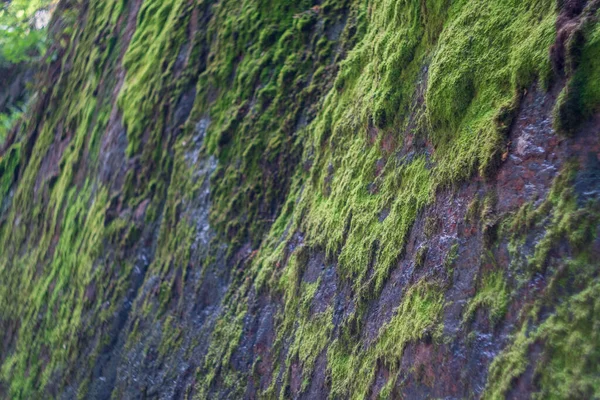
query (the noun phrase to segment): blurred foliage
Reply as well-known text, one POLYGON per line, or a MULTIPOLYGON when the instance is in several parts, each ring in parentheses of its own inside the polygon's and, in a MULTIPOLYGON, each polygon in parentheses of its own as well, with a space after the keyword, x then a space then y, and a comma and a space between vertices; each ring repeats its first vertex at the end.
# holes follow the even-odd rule
POLYGON ((8 113, 0 113, 0 143, 1 145, 9 131, 21 115, 23 112, 20 108, 12 107, 8 113))
POLYGON ((18 0, 6 1, 4 0, 0 6, 0 65, 28 61, 43 54, 46 40, 46 26, 49 19, 54 0, 18 0))

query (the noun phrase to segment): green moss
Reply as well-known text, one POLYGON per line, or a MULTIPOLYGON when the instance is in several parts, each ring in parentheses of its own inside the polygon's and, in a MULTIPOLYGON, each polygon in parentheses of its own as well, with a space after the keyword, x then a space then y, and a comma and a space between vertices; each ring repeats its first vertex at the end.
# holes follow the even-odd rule
MULTIPOLYGON (((536 398, 587 398, 597 396, 599 388, 595 378, 598 373, 596 343, 593 331, 597 323, 594 318, 596 305, 593 300, 599 287, 597 281, 596 261, 590 249, 597 235, 597 228, 600 217, 597 202, 589 202, 583 206, 579 205, 573 189, 573 183, 577 173, 576 163, 566 165, 555 181, 546 201, 535 209, 531 206, 523 206, 507 225, 512 228, 517 227, 515 235, 526 235, 529 229, 544 227, 545 235, 537 242, 532 256, 525 261, 525 272, 527 277, 541 268, 546 269, 550 277, 543 294, 523 309, 520 325, 510 344, 492 363, 484 398, 503 398, 514 382, 530 365, 534 370, 534 380, 539 383, 536 398), (529 355, 534 343, 540 345, 542 349, 540 359, 530 360, 529 355), (568 256, 557 257, 550 254, 550 249, 555 249, 567 245, 568 256), (549 316, 544 315, 541 310, 548 310, 549 316)), ((489 279, 489 286, 503 288, 502 279, 489 279)), ((524 243, 517 240, 512 251, 519 252, 524 243)))
POLYGON ((4 113, 0 113, 0 145, 3 144, 7 136, 10 131, 20 119, 23 114, 22 110, 14 106, 9 112, 4 113))
MULTIPOLYGON (((224 2, 213 9, 214 16, 207 28, 207 36, 212 38, 205 72, 199 77, 197 89, 198 95, 194 113, 200 116, 209 113, 213 122, 207 132, 206 147, 209 152, 219 156, 220 166, 212 180, 214 207, 210 214, 215 227, 236 245, 251 240, 256 244, 268 230, 284 203, 299 161, 303 143, 296 129, 297 122, 306 116, 309 120, 314 112, 311 108, 328 84, 328 79, 315 80, 314 73, 332 64, 332 58, 318 52, 327 40, 324 31, 326 25, 315 23, 327 17, 336 22, 341 16, 311 9, 313 2, 303 1, 292 4, 266 1, 257 1, 246 4, 224 2)), ((344 4, 346 1, 331 1, 332 5, 344 4)))
POLYGON ((418 248, 418 249, 415 255, 414 264, 416 269, 423 267, 427 256, 427 253, 429 249, 427 245, 423 245, 418 248))
MULTIPOLYGON (((159 226, 154 259, 147 272, 161 281, 157 291, 144 291, 135 303, 136 317, 162 325, 161 354, 180 346, 181 328, 169 313, 182 310, 187 299, 180 295, 192 264, 208 265, 213 259, 192 260, 192 245, 198 232, 191 206, 205 182, 195 175, 198 164, 187 159, 197 120, 211 117, 201 150, 218 158, 219 165, 211 180, 211 225, 233 254, 247 243, 255 252, 233 269, 230 288, 219 308, 207 355, 197 373, 197 397, 205 398, 222 389, 230 397, 242 397, 248 378, 230 362, 242 336, 250 290, 282 299, 273 354, 279 356, 288 342, 290 350, 280 366, 288 383, 292 361, 301 363, 305 389, 317 359, 326 347, 333 397, 366 398, 380 361, 396 376, 406 344, 430 338, 440 341, 444 302, 443 285, 424 281, 406 289, 400 307, 371 344, 359 338, 367 302, 378 295, 401 256, 414 223, 442 187, 455 185, 477 173, 488 176, 498 162, 522 90, 537 80, 547 85, 551 68, 547 50, 555 38, 556 7, 552 0, 501 1, 385 0, 378 2, 325 1, 320 8, 310 1, 191 2, 144 0, 129 49, 119 49, 128 2, 92 0, 81 12, 81 27, 67 35, 65 60, 75 60, 51 88, 52 112, 31 123, 38 135, 37 141, 5 154, 0 164, 7 174, 0 174, 0 197, 15 187, 15 197, 0 236, 0 279, 8 283, 0 289, 1 318, 25 320, 2 367, 2 380, 9 383, 10 397, 38 397, 55 375, 65 383, 84 342, 92 337, 99 342, 90 364, 108 339, 108 327, 127 290, 133 262, 125 253, 149 235, 131 216, 145 200, 151 201, 144 218, 149 229, 159 226), (125 81, 117 102, 127 130, 129 169, 122 192, 114 193, 96 178, 101 140, 113 110, 116 60, 124 50, 125 81), (307 283, 302 280, 310 254, 320 249, 336 262, 339 278, 353 287, 355 313, 333 329, 333 307, 312 316, 313 299, 323 281, 307 283), (40 179, 44 159, 59 139, 68 142, 55 177, 40 179), (189 122, 175 120, 172 109, 195 84, 197 95, 189 122), (348 20, 338 41, 327 30, 348 20), (304 244, 289 255, 290 241, 298 233, 304 244), (427 151, 404 146, 414 140, 427 143, 427 151), (87 299, 86 288, 96 288, 95 299, 87 299), (194 34, 188 27, 199 20, 202 26, 194 34)), ((542 210, 525 209, 513 222, 515 242, 529 227, 547 224, 549 228, 531 260, 531 270, 544 268, 552 258, 549 249, 565 238, 577 252, 586 252, 596 222, 594 210, 578 211, 574 194, 555 189, 542 210)), ((488 393, 501 396, 524 369, 530 339, 545 337, 557 363, 538 376, 549 381, 564 364, 574 371, 559 340, 589 333, 589 327, 578 317, 577 330, 565 332, 566 313, 559 311, 548 337, 529 335, 529 327, 541 324, 533 317, 522 325, 513 344, 492 368, 488 393)), ((481 277, 478 292, 465 313, 466 319, 480 307, 487 307, 494 322, 504 314, 508 300, 504 276, 498 271, 481 277)), ((582 57, 572 72, 583 80, 584 111, 592 113, 595 102, 595 28, 590 27, 582 57)), ((489 246, 494 246, 498 225, 493 198, 488 196, 473 206, 472 219, 480 218, 489 246)), ((558 376, 557 382, 572 382, 572 377, 588 376, 588 370, 558 376)), ((459 252, 455 243, 446 258, 445 267, 450 270, 459 252)), ((586 380, 573 393, 595 393, 586 380)), ((397 382, 392 377, 380 395, 389 395, 397 382)), ((426 236, 435 234, 437 223, 426 222, 426 236)), ((415 265, 423 265, 426 246, 415 257, 415 265)), ((274 395, 275 375, 265 396, 274 395)), ((128 341, 140 338, 134 328, 128 341)))
POLYGON ((425 220, 425 224, 423 229, 425 234, 426 238, 430 238, 437 234, 442 227, 443 225, 443 220, 436 216, 432 217, 427 217, 425 220))
MULTIPOLYGON (((21 295, 26 294, 28 298, 23 311, 24 315, 19 333, 19 342, 15 352, 8 357, 2 369, 3 378, 11 382, 11 393, 31 394, 36 393, 37 388, 46 385, 55 368, 62 368, 66 362, 76 355, 71 345, 80 334, 83 313, 90 305, 85 296, 85 289, 90 285, 102 280, 101 276, 110 272, 94 269, 92 260, 99 256, 99 250, 103 231, 105 193, 100 193, 92 202, 89 189, 76 196, 74 191, 69 192, 74 198, 72 205, 66 208, 60 239, 57 244, 53 259, 43 279, 34 279, 33 270, 22 269, 21 295), (41 359, 32 356, 37 355, 45 347, 53 350, 49 365, 41 365, 41 359)), ((110 294, 99 288, 99 298, 111 298, 110 294)), ((4 288, 0 294, 6 299, 9 288, 4 288)))
POLYGON ((394 397, 393 393, 395 393, 393 391, 397 383, 397 377, 398 375, 391 377, 381 390, 378 396, 378 399, 384 400, 385 399, 389 399, 394 397))
POLYGON ((572 188, 573 182, 577 173, 577 165, 571 162, 565 168, 557 178, 545 203, 541 205, 531 218, 539 224, 547 221, 551 224, 546 230, 545 234, 536 246, 535 251, 529 261, 530 265, 537 270, 546 268, 552 248, 565 238, 576 250, 580 250, 594 237, 598 217, 593 206, 581 209, 578 203, 577 197, 572 188))
POLYGON ((497 240, 498 218, 495 211, 497 203, 497 194, 493 191, 486 194, 481 205, 480 216, 481 229, 483 234, 484 245, 489 247, 497 240))
POLYGON ((182 335, 183 333, 181 328, 177 326, 177 323, 173 316, 167 316, 164 323, 162 324, 163 328, 160 344, 158 348, 159 355, 163 358, 167 356, 177 349, 181 347, 182 341, 182 335))
POLYGON ((459 243, 454 243, 449 250, 444 261, 444 266, 447 272, 449 277, 452 277, 454 270, 454 266, 456 262, 458 259, 460 246, 459 243))
MULTIPOLYGON (((92 172, 98 169, 99 135, 106 127, 112 106, 109 86, 115 84, 113 72, 118 53, 113 45, 121 33, 116 24, 121 15, 125 14, 120 1, 91 1, 85 9, 74 7, 64 12, 64 18, 75 15, 85 28, 63 33, 60 51, 66 59, 61 75, 61 60, 51 61, 47 68, 55 71, 51 84, 41 81, 40 103, 29 108, 16 136, 21 142, 3 157, 3 161, 10 160, 11 171, 1 175, 11 187, 17 164, 19 168, 19 180, 14 186, 14 196, 11 208, 2 214, 6 219, 0 230, 0 241, 3 251, 0 255, 0 277, 5 284, 0 289, 0 311, 4 321, 20 321, 19 329, 13 333, 14 346, 2 355, 2 381, 7 383, 7 395, 12 398, 35 398, 44 396, 46 387, 50 382, 56 389, 65 386, 68 376, 72 379, 78 375, 84 383, 87 370, 75 371, 84 343, 104 346, 102 340, 128 288, 132 263, 114 261, 112 252, 102 250, 129 243, 136 237, 136 227, 124 230, 118 219, 112 227, 106 218, 110 202, 109 190, 101 185, 92 172), (52 104, 51 112, 46 112, 44 104, 52 104), (122 230, 129 238, 118 236, 122 230)), ((99 355, 99 349, 89 350, 91 357, 99 355)), ((80 389, 79 396, 85 396, 84 384, 80 389)))
POLYGON ((600 295, 600 284, 596 281, 588 286, 585 290, 571 298, 557 309, 556 313, 541 325, 538 331, 539 337, 545 344, 545 353, 538 365, 537 372, 540 390, 535 397, 540 399, 553 398, 593 398, 600 395, 600 383, 596 377, 599 372, 600 353, 597 344, 599 340, 597 327, 600 322, 598 318, 598 311, 600 295))
POLYGON ((476 222, 480 214, 481 201, 479 196, 475 194, 475 196, 471 202, 469 203, 465 217, 465 221, 468 223, 472 224, 476 222))
MULTIPOLYGON (((132 156, 140 150, 141 145, 145 131, 151 123, 159 123, 155 118, 156 108, 161 102, 160 96, 165 95, 165 87, 169 85, 174 73, 173 68, 182 44, 186 36, 186 30, 181 28, 187 26, 190 15, 190 6, 184 1, 144 1, 138 15, 138 21, 136 30, 123 61, 123 65, 127 72, 124 84, 119 96, 119 104, 123 112, 123 117, 128 135, 128 155, 132 156)), ((151 139, 151 144, 160 138, 161 130, 155 128, 150 131, 155 135, 151 139)))
MULTIPOLYGON (((382 286, 392 266, 402 252, 407 234, 419 211, 432 200, 438 187, 470 176, 478 167, 483 173, 499 153, 503 139, 496 127, 497 115, 507 109, 506 103, 514 102, 516 93, 540 75, 544 80, 550 69, 547 51, 553 40, 555 12, 553 2, 535 2, 457 3, 448 8, 444 2, 428 2, 426 8, 410 2, 401 7, 393 0, 371 7, 368 28, 364 36, 342 64, 335 88, 326 99, 323 110, 311 127, 312 148, 319 149, 311 175, 312 190, 306 190, 297 209, 306 214, 304 226, 313 244, 326 248, 329 255, 339 255, 339 267, 345 277, 353 277, 356 286, 363 284, 368 266, 375 262, 374 296, 382 286), (430 64, 425 96, 429 135, 435 148, 433 169, 425 157, 416 157, 410 161, 389 157, 381 149, 385 135, 392 134, 400 141, 411 120, 408 115, 417 112, 410 105, 418 88, 423 67, 430 64), (383 129, 371 145, 366 132, 371 120, 383 129), (381 174, 375 176, 374 168, 383 159, 385 165, 381 174), (380 223, 380 212, 387 208, 390 214, 380 223), (386 122, 381 124, 381 110, 385 110, 386 122), (371 251, 376 242, 377 251, 371 251)), ((491 239, 494 227, 492 223, 489 230, 491 239)))
POLYGON ((572 75, 558 98, 554 113, 554 124, 557 131, 571 135, 579 125, 591 117, 600 105, 600 90, 597 83, 600 79, 600 26, 597 22, 600 15, 597 9, 593 15, 593 7, 588 7, 580 24, 572 34, 567 44, 567 65, 572 75))
MULTIPOLYGON (((592 398, 598 396, 600 389, 597 379, 599 354, 597 347, 596 329, 598 322, 596 313, 599 285, 595 280, 583 291, 567 298, 552 315, 533 330, 528 322, 524 323, 507 349, 495 359, 490 368, 490 375, 484 398, 495 399, 504 398, 505 394, 512 386, 513 381, 524 373, 531 360, 527 358, 531 348, 535 343, 543 344, 543 351, 533 371, 540 390, 532 397, 541 399, 550 398, 592 398)), ((530 313, 526 321, 536 320, 535 313, 540 310, 536 307, 530 313)))
POLYGON ((481 279, 475 296, 470 299, 463 314, 463 323, 470 321, 474 316, 477 310, 485 307, 488 311, 488 316, 492 324, 496 324, 505 314, 509 300, 509 294, 503 271, 494 271, 487 274, 481 279))
POLYGON ((17 177, 20 164, 20 145, 18 144, 11 146, 0 159, 0 210, 4 209, 4 201, 17 177))
POLYGON ((368 394, 375 375, 378 361, 382 363, 391 371, 390 375, 394 376, 399 368, 404 348, 408 343, 428 337, 438 340, 441 334, 440 318, 444 303, 443 295, 440 289, 434 285, 425 282, 421 282, 408 290, 391 321, 381 328, 375 343, 365 347, 360 344, 353 344, 343 337, 335 340, 328 349, 328 368, 330 372, 332 386, 330 395, 334 397, 349 398, 365 398, 368 394))
MULTIPOLYGON (((313 314, 311 310, 314 297, 322 282, 321 277, 310 284, 301 280, 310 254, 305 247, 300 247, 290 255, 285 268, 280 272, 276 292, 283 293, 284 305, 284 312, 278 315, 279 321, 276 328, 277 336, 273 348, 275 354, 279 354, 285 344, 289 339, 289 346, 284 364, 279 368, 284 368, 283 383, 278 398, 285 398, 291 377, 291 364, 297 361, 302 368, 303 383, 301 389, 305 390, 309 384, 317 357, 323 352, 329 342, 333 327, 333 308, 329 306, 325 312, 313 314)), ((275 379, 272 379, 270 387, 262 394, 266 397, 275 397, 275 379)))
POLYGON ((211 336, 211 343, 204 364, 198 371, 198 381, 196 385, 196 398, 200 399, 209 397, 211 386, 214 383, 218 372, 226 385, 226 386, 232 389, 231 395, 237 393, 239 397, 243 393, 244 383, 240 376, 235 371, 230 364, 231 357, 237 347, 243 331, 243 323, 246 312, 246 305, 242 302, 236 307, 225 310, 222 317, 217 320, 216 324, 211 336))
POLYGON ((332 319, 334 310, 330 307, 327 311, 310 317, 300 322, 298 327, 295 331, 293 340, 288 351, 288 363, 296 357, 300 362, 302 366, 302 373, 304 378, 301 390, 305 390, 308 386, 309 380, 312 374, 317 357, 321 354, 328 344, 333 327, 332 319))
POLYGON ((512 386, 514 380, 524 373, 528 365, 527 355, 530 347, 534 342, 528 332, 528 321, 522 325, 520 330, 514 335, 512 343, 499 355, 495 358, 490 367, 489 372, 486 389, 483 398, 488 399, 500 399, 505 398, 505 395, 512 386))
MULTIPOLYGON (((212 182, 215 192, 214 222, 236 241, 265 231, 259 209, 276 184, 265 180, 263 159, 273 166, 274 154, 302 154, 302 165, 310 165, 310 170, 279 168, 293 182, 283 190, 284 206, 248 273, 261 290, 270 288, 284 295, 285 306, 278 329, 278 345, 296 332, 311 332, 309 322, 302 319, 316 286, 301 283, 305 257, 294 253, 286 263, 285 242, 295 230, 303 232, 307 247, 324 249, 328 257, 337 260, 340 277, 351 282, 357 292, 357 320, 366 300, 377 295, 404 249, 406 239, 419 212, 432 202, 437 189, 469 177, 475 172, 488 173, 503 148, 506 131, 517 105, 518 93, 538 78, 545 84, 550 73, 549 48, 554 40, 555 7, 552 1, 457 2, 450 5, 445 1, 407 2, 389 0, 382 3, 353 6, 348 28, 358 32, 350 39, 355 43, 314 121, 291 143, 285 127, 264 123, 263 118, 296 119, 296 110, 276 87, 293 91, 309 70, 295 50, 307 40, 306 36, 293 36, 282 21, 277 25, 282 34, 278 42, 262 39, 260 53, 255 52, 246 34, 260 28, 250 27, 248 20, 259 19, 260 10, 241 9, 236 29, 219 16, 222 28, 213 30, 221 46, 198 85, 201 99, 210 87, 224 89, 210 108, 215 121, 207 139, 207 149, 218 154, 222 165, 212 182), (401 145, 406 134, 428 135, 435 150, 430 158, 421 153, 405 158, 392 156, 396 148, 386 147, 388 138, 401 145), (259 98, 261 113, 252 111, 252 87, 262 87, 259 98), (425 106, 420 108, 414 100, 419 89, 425 92, 425 106), (243 59, 236 58, 238 45, 250 43, 243 59), (422 115, 418 131, 412 124, 412 115, 422 115)), ((334 395, 359 397, 368 390, 375 352, 358 350, 356 338, 337 339, 328 351, 334 395), (361 378, 350 383, 348 376, 361 378)), ((400 331, 393 335, 399 346, 380 351, 395 361, 408 338, 400 331)), ((496 225, 492 203, 484 201, 484 221, 491 234, 496 225)), ((296 14, 297 29, 313 18, 307 7, 296 14)), ((263 38, 269 37, 273 22, 261 15, 267 30, 263 38)), ((411 316, 393 320, 401 327, 411 316)), ((429 310, 441 310, 441 303, 433 302, 429 310)), ((421 297, 438 296, 423 289, 421 297)), ((318 349, 310 348, 311 357, 318 355, 318 349)), ((344 325, 344 336, 351 329, 344 325)))
POLYGON ((555 6, 553 1, 502 1, 493 3, 485 2, 457 2, 449 10, 449 18, 441 35, 437 50, 431 63, 426 97, 427 115, 432 135, 438 146, 438 157, 444 168, 442 175, 451 179, 468 177, 477 168, 483 175, 497 163, 504 139, 501 135, 495 122, 499 112, 503 112, 507 104, 514 104, 517 92, 539 78, 542 82, 547 82, 551 72, 548 49, 554 40, 555 6))

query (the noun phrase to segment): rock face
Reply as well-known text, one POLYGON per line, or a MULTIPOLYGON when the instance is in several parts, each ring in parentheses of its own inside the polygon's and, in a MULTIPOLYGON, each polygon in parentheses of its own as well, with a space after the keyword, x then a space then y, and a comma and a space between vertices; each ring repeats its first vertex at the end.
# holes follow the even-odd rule
POLYGON ((600 398, 600 2, 595 0, 444 0, 316 1, 60 0, 51 23, 51 54, 39 69, 32 105, 8 136, 0 154, 0 397, 13 399, 46 398, 163 398, 600 398))

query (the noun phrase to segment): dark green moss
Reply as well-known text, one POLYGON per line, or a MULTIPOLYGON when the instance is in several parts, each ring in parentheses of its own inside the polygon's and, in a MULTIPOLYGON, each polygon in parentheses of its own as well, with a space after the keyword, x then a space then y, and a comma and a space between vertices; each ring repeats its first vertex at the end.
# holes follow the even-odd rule
POLYGON ((588 7, 584 13, 584 17, 580 24, 570 36, 567 43, 566 57, 567 73, 571 76, 559 97, 554 112, 554 125, 557 131, 567 134, 573 134, 574 130, 583 122, 590 118, 593 113, 597 111, 600 104, 600 90, 596 83, 600 77, 600 29, 597 21, 599 17, 598 10, 594 11, 594 7, 588 7))
POLYGON ((15 181, 19 170, 20 162, 20 145, 17 144, 8 149, 0 159, 0 209, 4 209, 4 201, 15 181))

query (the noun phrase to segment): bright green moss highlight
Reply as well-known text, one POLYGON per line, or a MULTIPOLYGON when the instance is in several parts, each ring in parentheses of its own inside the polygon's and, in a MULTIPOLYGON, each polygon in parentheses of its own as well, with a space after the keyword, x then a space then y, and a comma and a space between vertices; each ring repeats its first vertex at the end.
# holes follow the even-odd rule
MULTIPOLYGON (((146 130, 150 128, 151 137, 149 145, 158 146, 162 132, 160 128, 151 125, 160 124, 155 115, 160 112, 156 106, 162 102, 161 96, 166 95, 164 88, 169 85, 175 74, 173 68, 179 52, 186 36, 186 30, 181 28, 187 26, 190 15, 190 6, 184 0, 179 1, 144 1, 138 15, 137 27, 124 59, 123 64, 127 72, 125 82, 119 96, 119 104, 123 112, 123 118, 128 134, 128 155, 132 156, 139 151, 146 130)), ((122 3, 115 4, 122 7, 122 3)), ((114 15, 119 15, 120 10, 114 15)))
MULTIPOLYGON (((367 190, 366 183, 372 175, 370 168, 353 169, 352 165, 373 165, 368 162, 354 164, 357 157, 364 158, 371 156, 372 161, 378 154, 376 147, 364 148, 365 142, 358 141, 356 149, 349 150, 340 167, 340 172, 335 176, 331 195, 327 197, 319 195, 302 205, 308 208, 310 215, 306 228, 315 244, 326 244, 327 253, 331 256, 339 253, 339 269, 345 278, 356 277, 355 284, 360 285, 365 277, 366 268, 373 261, 378 267, 373 278, 377 290, 381 289, 389 271, 401 252, 406 238, 418 213, 432 198, 430 182, 431 177, 423 157, 406 166, 399 163, 389 163, 387 172, 375 183, 381 186, 381 194, 372 196, 367 190), (379 221, 380 212, 389 205, 389 214, 383 222, 379 221)), ((306 190, 307 196, 311 196, 314 192, 306 190)))
POLYGON ((520 1, 510 0, 493 2, 479 1, 454 3, 448 12, 449 16, 431 62, 426 94, 427 118, 430 128, 430 134, 434 140, 438 151, 436 159, 444 166, 440 171, 444 179, 466 178, 477 169, 483 174, 495 167, 503 141, 503 125, 499 125, 498 117, 506 107, 514 110, 517 100, 517 92, 529 86, 536 77, 544 84, 548 81, 551 72, 548 50, 554 39, 555 31, 555 4, 551 1, 520 1))

